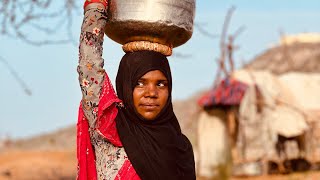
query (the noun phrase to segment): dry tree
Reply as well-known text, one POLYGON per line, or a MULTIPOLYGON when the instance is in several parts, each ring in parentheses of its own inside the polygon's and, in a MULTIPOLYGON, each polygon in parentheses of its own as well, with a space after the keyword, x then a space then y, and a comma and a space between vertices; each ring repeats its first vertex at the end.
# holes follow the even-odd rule
MULTIPOLYGON (((72 43, 76 44, 73 38, 71 30, 74 16, 79 14, 78 1, 72 0, 57 1, 49 0, 2 0, 0 3, 0 36, 6 36, 15 39, 21 40, 31 45, 37 46, 53 44, 59 44, 72 43)), ((32 93, 30 89, 14 69, 14 68, 4 57, 0 56, 0 62, 4 65, 19 84, 27 95, 31 95, 32 93)))
POLYGON ((220 40, 220 55, 218 59, 217 58, 218 68, 216 75, 216 78, 214 82, 214 87, 220 82, 222 73, 227 77, 231 75, 231 74, 235 69, 234 59, 233 54, 234 56, 234 51, 238 49, 239 47, 234 44, 235 39, 244 31, 245 27, 246 26, 242 26, 238 28, 235 32, 236 33, 230 34, 228 36, 228 30, 231 19, 233 14, 236 9, 233 5, 231 8, 229 8, 225 17, 221 33, 220 40), (228 60, 229 66, 229 70, 226 64, 226 59, 228 60))
POLYGON ((63 43, 73 42, 71 27, 72 25, 72 21, 75 15, 79 14, 78 10, 79 10, 77 2, 80 1, 70 0, 59 1, 47 0, 3 0, 0 4, 0 30, 1 36, 7 36, 20 39, 32 45, 39 45, 63 43), (58 40, 56 34, 63 32, 64 37, 58 40))

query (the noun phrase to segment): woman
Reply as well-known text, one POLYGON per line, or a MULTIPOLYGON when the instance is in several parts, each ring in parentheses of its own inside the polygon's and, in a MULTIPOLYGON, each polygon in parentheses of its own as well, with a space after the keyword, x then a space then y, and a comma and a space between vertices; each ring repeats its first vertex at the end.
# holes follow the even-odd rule
POLYGON ((171 97, 172 78, 167 58, 162 54, 151 51, 144 51, 128 53, 121 60, 116 79, 117 96, 115 93, 108 77, 103 68, 102 49, 104 30, 107 16, 106 12, 107 4, 104 0, 87 0, 84 7, 86 9, 80 35, 78 74, 83 97, 79 110, 79 117, 77 127, 77 147, 78 169, 78 179, 179 179, 195 179, 194 158, 191 143, 181 132, 179 124, 173 111, 171 97))

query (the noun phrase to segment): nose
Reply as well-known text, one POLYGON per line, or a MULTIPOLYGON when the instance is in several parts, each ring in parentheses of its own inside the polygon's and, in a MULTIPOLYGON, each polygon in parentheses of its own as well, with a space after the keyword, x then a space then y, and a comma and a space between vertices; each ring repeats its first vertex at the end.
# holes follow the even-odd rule
POLYGON ((146 93, 145 93, 147 97, 152 97, 153 98, 158 97, 158 90, 156 86, 154 85, 149 85, 146 89, 146 93))

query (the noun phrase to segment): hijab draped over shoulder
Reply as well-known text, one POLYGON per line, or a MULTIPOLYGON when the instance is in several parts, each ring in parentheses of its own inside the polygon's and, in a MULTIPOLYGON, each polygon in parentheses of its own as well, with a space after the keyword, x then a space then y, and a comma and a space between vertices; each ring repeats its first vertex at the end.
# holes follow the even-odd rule
POLYGON ((186 136, 182 134, 179 124, 173 110, 171 93, 172 91, 172 79, 169 64, 166 56, 156 52, 150 51, 139 51, 125 54, 120 63, 116 80, 116 88, 118 97, 123 101, 124 107, 119 107, 119 111, 116 120, 117 130, 128 157, 140 178, 144 180, 181 180, 196 179, 195 174, 195 168, 194 157, 191 143, 186 136), (168 80, 169 97, 165 106, 154 120, 146 120, 136 112, 133 102, 133 91, 138 80, 146 73, 154 70, 160 70, 168 80))

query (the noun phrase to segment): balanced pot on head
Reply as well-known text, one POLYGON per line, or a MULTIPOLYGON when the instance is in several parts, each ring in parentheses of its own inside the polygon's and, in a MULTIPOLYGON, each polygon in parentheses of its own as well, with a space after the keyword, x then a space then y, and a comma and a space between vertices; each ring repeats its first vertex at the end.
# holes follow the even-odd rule
POLYGON ((195 0, 109 0, 108 19, 105 32, 108 37, 117 42, 123 45, 130 42, 143 41, 162 44, 171 47, 177 47, 187 42, 191 38, 193 30, 193 25, 195 13, 195 0))

